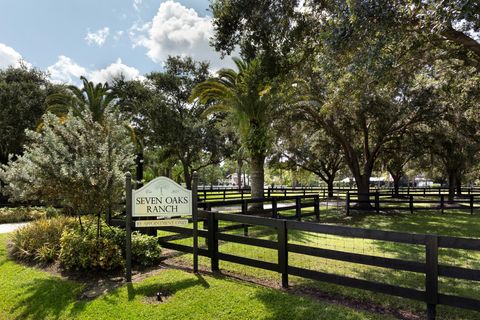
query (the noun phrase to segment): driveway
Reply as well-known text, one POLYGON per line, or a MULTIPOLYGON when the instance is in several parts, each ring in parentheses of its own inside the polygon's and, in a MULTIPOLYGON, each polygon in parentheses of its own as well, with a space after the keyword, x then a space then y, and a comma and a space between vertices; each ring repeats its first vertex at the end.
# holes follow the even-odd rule
POLYGON ((29 223, 27 222, 22 222, 20 223, 14 223, 0 224, 0 234, 4 233, 8 233, 14 231, 19 228, 29 223))

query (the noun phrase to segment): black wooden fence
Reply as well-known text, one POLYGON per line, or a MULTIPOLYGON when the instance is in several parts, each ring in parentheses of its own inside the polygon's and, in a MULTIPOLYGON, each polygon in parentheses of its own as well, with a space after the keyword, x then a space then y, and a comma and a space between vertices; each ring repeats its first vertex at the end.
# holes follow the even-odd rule
POLYGON ((290 219, 288 218, 296 219, 299 221, 304 217, 315 216, 317 221, 320 219, 320 198, 318 194, 312 194, 314 195, 293 196, 275 197, 271 197, 252 199, 238 199, 219 201, 207 201, 201 202, 197 205, 207 211, 228 209, 229 213, 236 213, 247 214, 249 209, 249 205, 261 203, 265 206, 262 211, 262 215, 268 215, 273 218, 290 219), (290 211, 294 211, 294 215, 284 215, 280 212, 290 211), (306 212, 301 210, 307 208, 311 208, 314 210, 306 212))
MULTIPOLYGON (((250 198, 251 194, 251 189, 247 188, 238 189, 234 188, 216 187, 214 188, 206 188, 198 190, 199 201, 215 201, 233 199, 239 199, 250 198)), ((324 187, 269 187, 264 190, 264 197, 279 196, 304 195, 310 195, 317 194, 323 199, 328 198, 328 189, 324 187)), ((398 189, 398 195, 408 195, 418 196, 422 195, 427 196, 444 195, 448 194, 449 189, 446 187, 404 187, 398 189)), ((334 198, 346 198, 347 194, 353 194, 358 192, 357 188, 341 187, 336 187, 332 190, 334 198)), ((462 195, 480 195, 480 187, 462 187, 462 195)), ((385 194, 395 195, 395 190, 392 188, 377 188, 370 188, 371 193, 379 192, 385 194)))
POLYGON ((448 195, 432 193, 425 193, 413 194, 392 198, 390 192, 375 192, 371 193, 363 193, 360 195, 368 196, 368 200, 359 200, 357 193, 353 194, 347 193, 346 198, 346 212, 348 216, 351 209, 354 209, 356 205, 366 204, 370 204, 376 212, 392 210, 407 210, 413 213, 414 211, 438 209, 443 213, 445 209, 452 210, 466 210, 473 214, 476 205, 480 203, 480 194, 476 194, 472 193, 454 197, 454 198, 448 201, 448 195))
MULTIPOLYGON (((439 292, 438 277, 444 277, 474 281, 471 287, 479 285, 475 282, 480 280, 480 270, 438 264, 438 248, 445 248, 480 251, 480 240, 455 237, 374 230, 341 226, 323 225, 316 223, 284 220, 235 214, 229 214, 200 210, 200 215, 204 220, 204 230, 198 230, 198 236, 206 239, 207 247, 198 249, 198 254, 210 258, 212 271, 220 270, 220 261, 225 261, 268 270, 280 273, 282 287, 288 287, 289 275, 355 288, 421 301, 427 304, 428 319, 435 319, 436 305, 444 305, 480 311, 480 300, 439 292), (288 236, 291 231, 301 231, 321 235, 334 235, 344 237, 369 239, 420 246, 424 247, 425 260, 421 261, 404 260, 321 248, 305 244, 289 243, 288 236), (292 253, 358 264, 412 272, 424 275, 425 289, 421 290, 362 279, 317 271, 297 266, 288 260, 292 253), (219 241, 237 243, 262 248, 277 250, 277 263, 258 260, 241 256, 236 252, 219 252, 219 241), (231 234, 226 232, 243 225, 268 227, 277 235, 276 240, 249 237, 245 235, 231 234), (238 223, 229 227, 219 228, 219 222, 238 223)), ((192 237, 192 228, 172 227, 159 227, 160 230, 176 233, 177 237, 172 235, 158 238, 162 247, 189 253, 193 253, 193 247, 171 242, 181 238, 192 237)))

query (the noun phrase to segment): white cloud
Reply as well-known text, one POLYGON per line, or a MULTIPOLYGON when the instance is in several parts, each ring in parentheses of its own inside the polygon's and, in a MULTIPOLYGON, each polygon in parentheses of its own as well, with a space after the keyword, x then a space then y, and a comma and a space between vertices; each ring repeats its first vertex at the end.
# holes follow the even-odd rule
POLYGON ((117 31, 113 37, 115 41, 117 41, 121 38, 124 33, 124 31, 122 30, 118 31, 117 31))
POLYGON ((228 57, 224 60, 220 60, 220 54, 216 52, 213 48, 209 46, 209 39, 213 34, 212 18, 208 17, 201 17, 193 8, 188 8, 177 2, 169 0, 161 3, 157 13, 151 22, 143 24, 136 23, 130 29, 129 33, 135 47, 136 46, 142 46, 148 49, 147 55, 155 62, 159 63, 163 63, 169 55, 173 55, 190 56, 197 60, 205 60, 210 61, 213 68, 216 69, 232 64, 228 57))
POLYGON ((87 70, 79 65, 70 58, 62 55, 58 57, 57 62, 47 68, 47 72, 50 74, 50 78, 53 82, 57 83, 61 83, 78 84, 80 76, 85 76, 88 74, 87 70))
POLYGON ((142 0, 133 0, 133 6, 136 11, 139 11, 140 9, 140 5, 142 4, 142 0))
POLYGON ((89 80, 101 83, 108 82, 110 83, 114 78, 118 77, 123 76, 126 81, 137 79, 142 80, 144 78, 136 68, 123 64, 119 57, 116 62, 111 64, 105 68, 100 70, 95 70, 90 73, 89 80))
POLYGON ((19 53, 11 47, 8 46, 2 43, 0 43, 0 69, 4 69, 10 67, 8 66, 19 67, 22 62, 27 66, 30 67, 31 65, 25 61, 23 59, 20 53, 19 53))
POLYGON ((51 66, 47 68, 52 82, 59 83, 63 83, 79 85, 80 83, 80 76, 84 76, 89 80, 98 83, 111 82, 115 77, 123 76, 127 80, 137 79, 142 80, 144 78, 136 68, 123 64, 119 57, 117 61, 102 69, 96 70, 89 70, 81 66, 70 58, 62 55, 58 57, 57 62, 51 66))
POLYGON ((95 44, 99 46, 102 46, 105 42, 110 32, 108 27, 103 27, 105 28, 100 29, 95 32, 90 32, 90 30, 88 30, 88 32, 84 39, 87 41, 88 45, 92 45, 95 44))

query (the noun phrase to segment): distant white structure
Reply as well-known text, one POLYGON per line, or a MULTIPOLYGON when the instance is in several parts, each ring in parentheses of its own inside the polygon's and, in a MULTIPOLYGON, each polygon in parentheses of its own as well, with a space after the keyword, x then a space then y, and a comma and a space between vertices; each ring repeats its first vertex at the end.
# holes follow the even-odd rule
MULTIPOLYGON (((227 176, 222 182, 222 184, 232 186, 238 186, 238 181, 237 174, 236 172, 227 176)), ((250 179, 249 175, 243 174, 242 173, 241 178, 242 187, 246 185, 250 185, 250 179)))
POLYGON ((417 187, 432 187, 433 185, 433 181, 429 179, 422 177, 415 177, 414 180, 414 185, 417 187))

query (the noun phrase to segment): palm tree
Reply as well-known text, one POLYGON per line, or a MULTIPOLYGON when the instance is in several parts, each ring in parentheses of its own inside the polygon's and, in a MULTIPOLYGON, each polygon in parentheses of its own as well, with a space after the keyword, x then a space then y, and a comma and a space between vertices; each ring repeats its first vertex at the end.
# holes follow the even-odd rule
POLYGON ((95 85, 82 76, 83 88, 79 88, 73 85, 67 86, 65 91, 59 92, 51 95, 47 97, 47 112, 50 112, 60 117, 65 117, 70 111, 75 116, 81 117, 83 112, 87 110, 91 112, 93 119, 98 122, 102 122, 105 113, 113 106, 116 96, 109 87, 107 83, 103 84, 99 83, 95 85))
POLYGON ((228 114, 232 125, 237 129, 241 142, 250 158, 252 198, 262 198, 264 194, 264 166, 265 158, 272 142, 272 138, 270 133, 273 110, 271 87, 263 76, 260 62, 257 58, 249 62, 234 57, 234 62, 238 71, 229 68, 218 71, 218 76, 207 80, 197 85, 192 91, 190 100, 199 99, 200 103, 207 105, 204 115, 208 115, 217 112, 224 112, 228 114))

